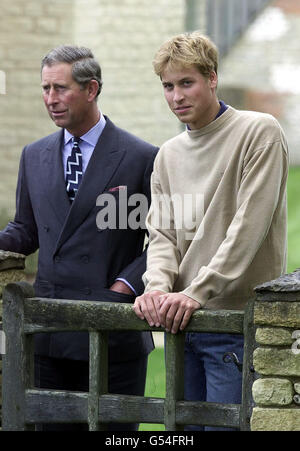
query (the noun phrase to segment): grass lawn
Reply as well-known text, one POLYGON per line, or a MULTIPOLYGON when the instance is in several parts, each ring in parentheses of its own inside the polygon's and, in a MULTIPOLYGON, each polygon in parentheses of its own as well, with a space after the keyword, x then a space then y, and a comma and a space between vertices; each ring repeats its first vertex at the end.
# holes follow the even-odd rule
POLYGON ((288 182, 288 272, 291 272, 300 267, 300 189, 300 167, 290 168, 288 182))
MULTIPOLYGON (((165 373, 164 352, 164 348, 158 347, 150 354, 148 364, 148 369, 146 385, 145 394, 146 397, 163 398, 165 397, 165 389, 166 385, 165 380, 165 373)), ((144 431, 165 431, 165 426, 161 424, 141 424, 139 430, 144 431)))
MULTIPOLYGON (((300 167, 290 169, 288 183, 288 253, 287 272, 291 272, 300 267, 300 167)), ((148 368, 146 391, 145 396, 163 398, 165 397, 165 377, 164 354, 164 350, 161 348, 157 348, 150 354, 148 368)), ((152 424, 140 424, 140 430, 147 431, 154 431, 165 430, 164 425, 152 424)))

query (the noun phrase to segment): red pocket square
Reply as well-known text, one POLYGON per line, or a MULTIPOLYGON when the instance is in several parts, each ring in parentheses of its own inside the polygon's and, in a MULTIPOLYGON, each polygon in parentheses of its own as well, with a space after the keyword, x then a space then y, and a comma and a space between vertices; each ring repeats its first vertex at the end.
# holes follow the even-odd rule
POLYGON ((126 189, 128 187, 124 185, 120 185, 120 186, 113 187, 108 189, 108 192, 113 192, 126 189))

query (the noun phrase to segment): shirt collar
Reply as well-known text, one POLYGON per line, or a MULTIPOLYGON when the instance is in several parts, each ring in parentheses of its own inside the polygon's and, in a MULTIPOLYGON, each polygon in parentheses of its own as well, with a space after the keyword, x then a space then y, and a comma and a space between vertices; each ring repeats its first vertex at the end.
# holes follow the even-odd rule
MULTIPOLYGON (((103 114, 100 111, 100 118, 98 122, 86 133, 79 138, 83 141, 84 141, 94 147, 95 147, 104 128, 106 124, 106 121, 103 114)), ((69 143, 73 138, 73 136, 68 130, 64 129, 64 143, 65 145, 69 143)))
POLYGON ((220 116, 227 110, 228 106, 221 100, 219 102, 220 106, 220 109, 218 113, 215 118, 216 119, 220 116))

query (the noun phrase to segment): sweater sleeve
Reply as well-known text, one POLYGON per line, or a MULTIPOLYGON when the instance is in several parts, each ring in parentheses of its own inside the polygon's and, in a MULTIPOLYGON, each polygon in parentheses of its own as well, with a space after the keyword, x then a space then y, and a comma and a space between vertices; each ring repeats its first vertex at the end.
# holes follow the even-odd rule
POLYGON ((288 169, 288 157, 283 142, 279 140, 275 142, 268 143, 252 152, 245 162, 241 181, 236 200, 237 204, 236 211, 222 243, 207 266, 202 266, 190 285, 181 292, 196 300, 203 306, 211 299, 221 294, 225 287, 231 282, 243 275, 251 263, 268 233, 276 209, 282 209, 282 214, 285 214, 285 194, 284 201, 279 201, 285 189, 288 169))
POLYGON ((146 221, 146 225, 149 232, 149 245, 147 255, 147 269, 143 276, 143 281, 145 285, 145 293, 154 290, 158 290, 166 292, 171 292, 178 274, 180 259, 180 254, 177 246, 176 235, 176 231, 174 227, 174 220, 171 202, 168 194, 163 194, 159 180, 155 172, 153 172, 151 178, 151 191, 152 195, 151 204, 146 221))

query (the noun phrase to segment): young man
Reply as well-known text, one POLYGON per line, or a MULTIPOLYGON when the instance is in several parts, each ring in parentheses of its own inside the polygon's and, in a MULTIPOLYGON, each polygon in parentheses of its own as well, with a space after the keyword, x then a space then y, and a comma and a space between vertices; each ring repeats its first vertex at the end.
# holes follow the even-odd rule
MULTIPOLYGON (((198 309, 243 309, 249 299, 253 297, 253 288, 262 282, 276 278, 285 271, 286 253, 286 184, 288 169, 288 154, 286 141, 280 126, 272 116, 256 112, 238 111, 218 100, 216 92, 217 86, 218 53, 216 47, 207 37, 195 32, 177 36, 162 45, 154 59, 154 70, 161 79, 166 99, 171 110, 186 126, 186 131, 165 143, 156 157, 152 179, 152 203, 147 220, 150 239, 147 260, 147 269, 144 275, 145 293, 136 299, 134 309, 137 315, 151 325, 162 326, 169 332, 174 333, 185 328, 193 312, 198 309)), ((185 396, 187 400, 233 403, 241 403, 241 374, 235 365, 222 362, 223 354, 228 351, 235 352, 241 361, 243 354, 243 337, 225 334, 201 334, 191 333, 186 335, 185 362, 185 396)))
MULTIPOLYGON (((35 288, 37 296, 67 299, 100 300, 110 302, 134 302, 135 295, 143 293, 142 275, 146 267, 146 255, 144 251, 145 227, 135 228, 97 228, 97 219, 101 207, 97 201, 99 195, 109 195, 115 199, 117 216, 122 199, 127 201, 127 192, 145 195, 150 203, 150 177, 157 148, 117 127, 100 112, 97 102, 102 87, 101 70, 91 51, 83 47, 63 46, 52 50, 43 60, 41 73, 43 97, 45 105, 50 117, 61 130, 25 147, 21 159, 17 192, 17 209, 15 219, 0 234, 0 248, 29 255, 39 248, 39 260, 35 288)), ((88 391, 88 333, 55 333, 50 334, 39 334, 36 338, 36 383, 38 387, 88 391)), ((124 332, 110 334, 109 361, 109 393, 144 395, 148 353, 154 348, 150 333, 124 332)), ((137 424, 111 424, 110 430, 137 430, 137 424)), ((80 429, 78 425, 52 425, 42 427, 48 430, 80 429)))

